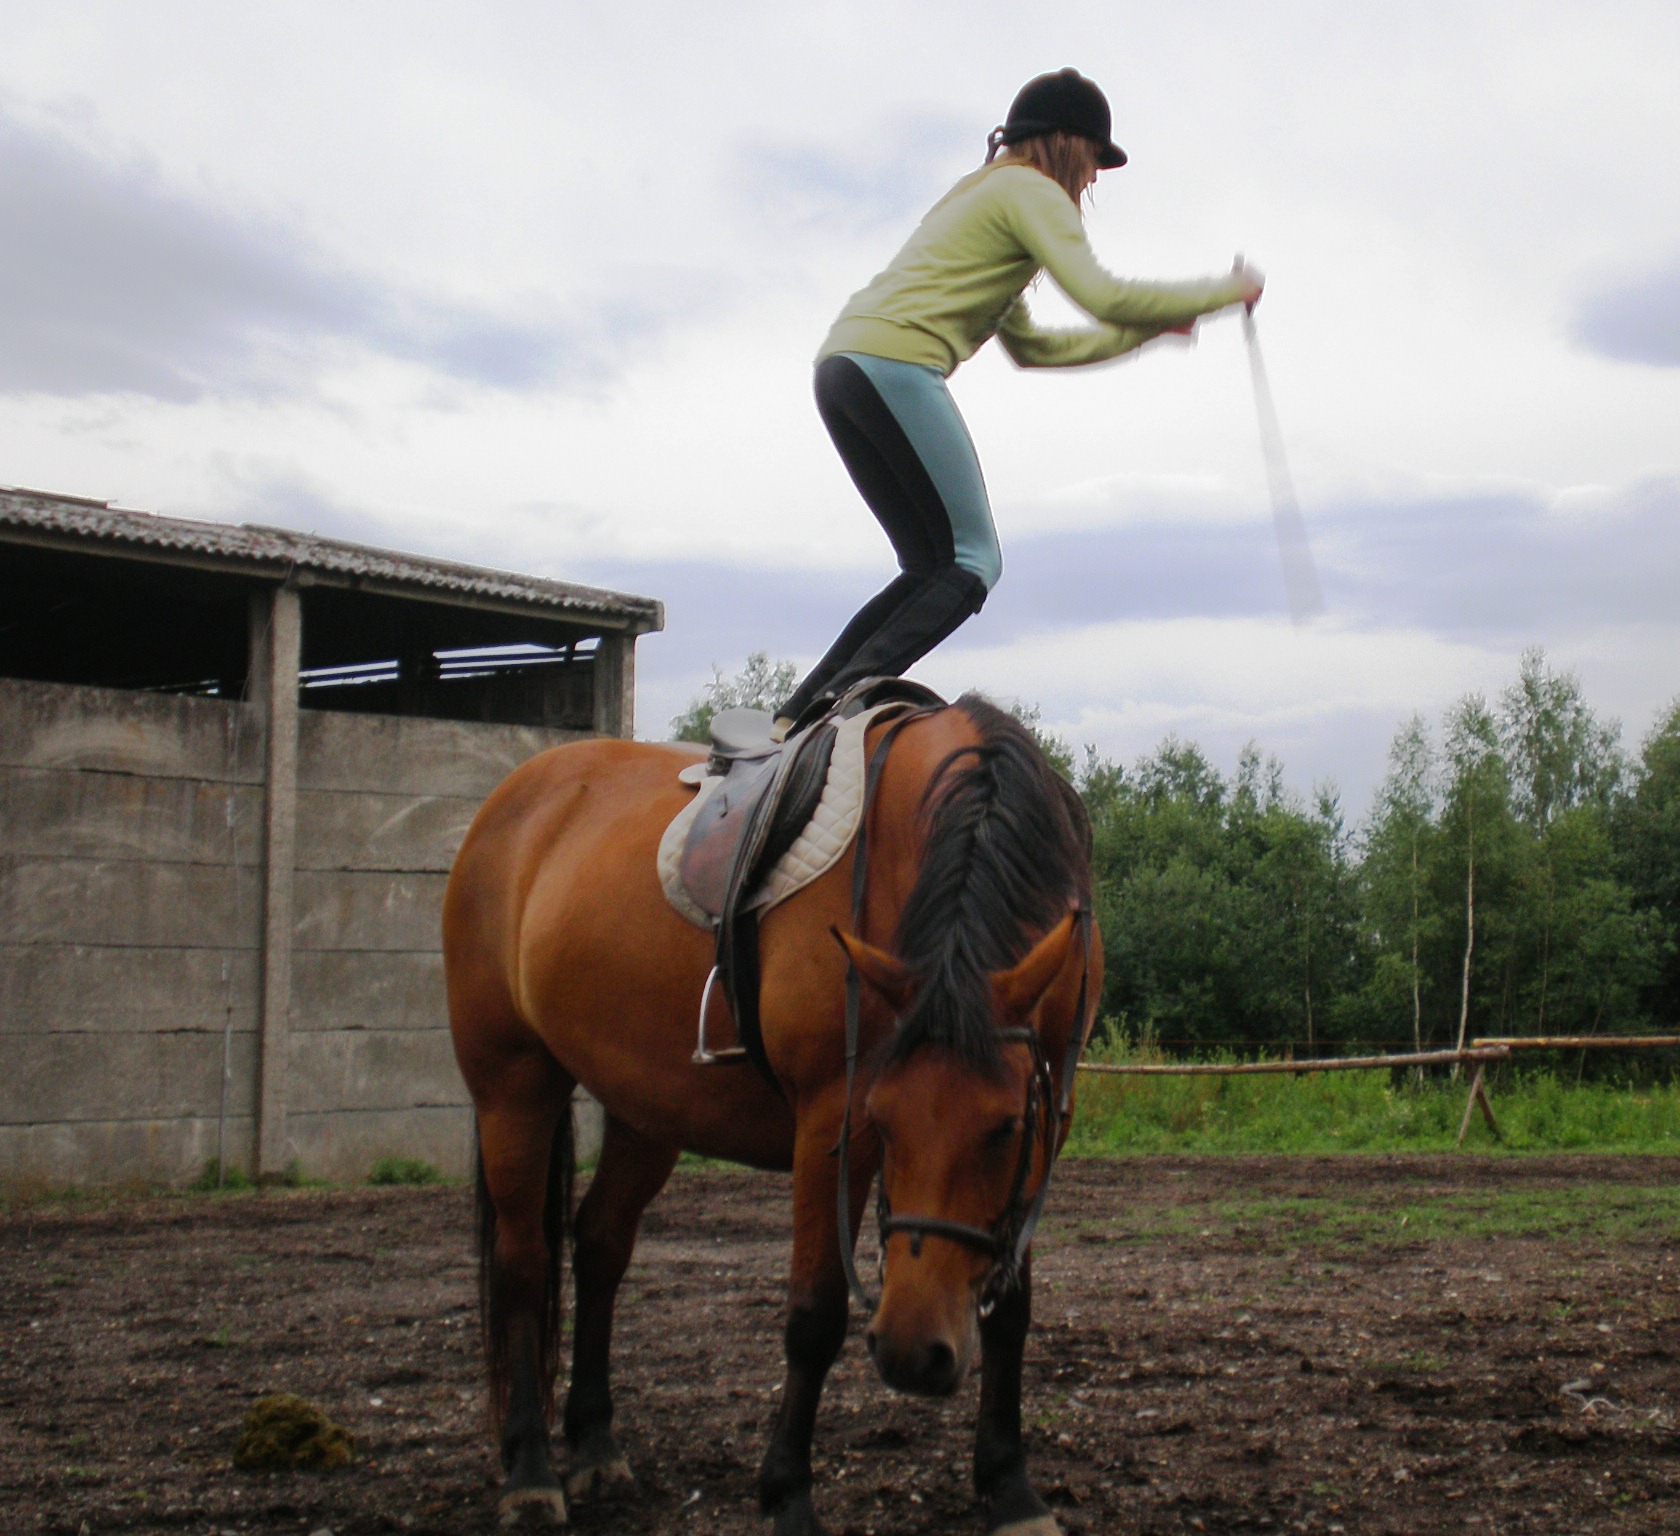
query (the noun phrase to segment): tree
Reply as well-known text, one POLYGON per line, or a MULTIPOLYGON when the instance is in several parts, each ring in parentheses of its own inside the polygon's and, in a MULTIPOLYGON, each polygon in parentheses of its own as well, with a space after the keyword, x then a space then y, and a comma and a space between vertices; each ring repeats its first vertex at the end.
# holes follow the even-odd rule
POLYGON ((1637 909, 1653 920, 1657 971, 1645 989, 1646 1007, 1666 1029, 1680 1025, 1680 701, 1678 697, 1666 710, 1644 742, 1632 794, 1620 803, 1615 821, 1618 868, 1637 909))
POLYGON ((1473 693, 1459 702, 1447 715, 1445 750, 1448 768, 1443 824, 1449 861, 1462 870, 1464 929, 1456 1044, 1461 1051, 1465 1046, 1471 1009, 1473 970, 1478 933, 1478 876, 1483 880, 1481 930, 1488 930, 1489 873, 1507 874, 1513 827, 1508 770, 1500 750, 1497 724, 1482 695, 1473 693))
MULTIPOLYGON (((1009 706, 1009 713, 1027 729, 1056 772, 1071 784, 1076 776, 1074 753, 1070 743, 1042 727, 1042 710, 1037 703, 1029 705, 1017 701, 1009 706)), ((1088 759, 1094 752, 1093 747, 1087 750, 1088 759)))
POLYGON ((1622 778, 1624 767, 1617 721, 1600 722, 1585 703, 1576 674, 1551 670, 1542 649, 1534 646, 1522 654, 1518 681, 1501 694, 1498 724, 1499 743, 1509 771, 1514 812, 1534 831, 1542 834, 1556 816, 1575 807, 1589 804, 1607 807, 1622 778))
POLYGON ((709 738, 709 724, 716 714, 729 708, 753 708, 772 711, 792 692, 797 676, 796 664, 788 660, 771 661, 765 651, 749 654, 741 671, 728 679, 713 662, 713 679, 682 713, 671 721, 673 739, 705 743, 709 738))
POLYGON ((1376 1000, 1379 1017, 1388 1012, 1384 993, 1392 996, 1397 982, 1402 985, 1411 1017, 1414 1050, 1423 1050, 1423 953, 1426 932, 1434 931, 1434 912, 1425 910, 1425 871, 1427 850, 1434 835, 1436 753, 1421 715, 1414 714, 1389 745, 1389 770, 1378 792, 1372 823, 1365 837, 1362 876, 1367 931, 1375 952, 1373 975, 1379 994, 1376 1000))
POLYGON ((1128 773, 1088 752, 1079 783, 1093 824, 1098 900, 1107 967, 1103 1008, 1176 1043, 1194 1046, 1281 1046, 1303 1038, 1312 1049, 1320 1043, 1359 971, 1356 910, 1345 830, 1333 794, 1322 793, 1310 813, 1283 788, 1281 764, 1250 746, 1243 750, 1234 782, 1228 784, 1196 745, 1171 737, 1128 773))

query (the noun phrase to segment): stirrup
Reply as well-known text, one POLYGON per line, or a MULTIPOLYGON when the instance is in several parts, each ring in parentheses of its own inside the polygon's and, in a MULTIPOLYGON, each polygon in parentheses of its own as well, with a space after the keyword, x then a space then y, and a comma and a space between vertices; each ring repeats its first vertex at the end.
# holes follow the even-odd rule
POLYGON ((720 968, 714 964, 705 983, 700 1004, 697 1047, 691 1058, 693 1063, 700 1066, 734 1064, 747 1059, 747 1052, 744 1046, 725 1047, 715 1051, 708 1049, 706 1042, 706 1021, 712 992, 720 977, 720 968))

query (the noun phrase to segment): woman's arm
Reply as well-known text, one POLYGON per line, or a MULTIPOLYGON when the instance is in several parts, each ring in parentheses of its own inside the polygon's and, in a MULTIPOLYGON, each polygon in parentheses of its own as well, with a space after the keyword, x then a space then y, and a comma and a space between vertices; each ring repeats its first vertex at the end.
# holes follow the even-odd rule
POLYGON ((1201 316, 1238 303, 1253 304, 1259 297, 1259 281, 1243 267, 1218 277, 1182 283, 1146 282, 1116 278, 1098 262, 1088 242, 1077 208, 1055 182, 1023 166, 1021 175, 1013 178, 1009 206, 1012 232, 1023 247, 1079 308, 1111 327, 1145 329, 1152 335, 1186 325, 1201 316))
POLYGON ((1024 301, 1017 300, 999 323, 995 336, 1010 358, 1020 367, 1066 367, 1100 362, 1123 355, 1161 334, 1162 328, 1105 324, 1079 329, 1039 327, 1033 319, 1024 301))

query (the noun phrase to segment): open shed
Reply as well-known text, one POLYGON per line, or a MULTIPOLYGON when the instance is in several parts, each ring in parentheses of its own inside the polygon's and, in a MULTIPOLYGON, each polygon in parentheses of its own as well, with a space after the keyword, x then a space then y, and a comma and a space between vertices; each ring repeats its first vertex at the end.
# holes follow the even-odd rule
POLYGON ((0 1184, 190 1180, 216 1160, 261 1174, 363 1177, 381 1156, 422 1158, 451 1174, 467 1167, 469 1111, 452 1059, 444 1008, 437 922, 447 869, 478 803, 513 766, 550 745, 584 736, 632 734, 635 640, 664 624, 658 601, 263 527, 164 518, 66 497, 0 489, 0 1184))

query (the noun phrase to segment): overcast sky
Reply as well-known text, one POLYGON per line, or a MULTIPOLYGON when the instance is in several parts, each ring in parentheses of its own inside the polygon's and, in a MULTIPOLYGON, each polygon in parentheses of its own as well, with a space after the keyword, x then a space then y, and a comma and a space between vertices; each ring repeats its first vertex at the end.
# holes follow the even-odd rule
MULTIPOLYGON (((1041 707, 1046 725, 1127 763, 1176 732, 1229 772, 1246 740, 1279 757, 1293 789, 1335 783, 1352 820, 1364 814, 1398 724, 1511 682, 1524 647, 1541 645, 1636 746, 1680 679, 1680 5, 1632 0, 1124 5, 1067 0, 1025 27, 1018 3, 393 3, 5 3, 0 24, 0 481, 178 515, 274 524, 644 593, 667 603, 668 630, 639 645, 639 733, 654 738, 712 674, 758 649, 807 665, 893 567, 889 548, 848 483, 809 401, 810 360, 835 311, 890 256, 928 204, 974 163, 1025 77, 1072 63, 1105 85, 1130 166, 1102 177, 1087 224, 1104 263, 1130 277, 1188 278, 1222 270, 1239 249, 1269 275, 1258 331, 1328 611, 1304 628, 1288 615, 1240 324, 1229 316, 1096 370, 1018 372, 990 346, 953 378, 992 490, 1007 571, 985 610, 916 673, 951 694, 973 685, 1041 707)), ((1072 316, 1047 290, 1034 303, 1050 319, 1072 316)))

